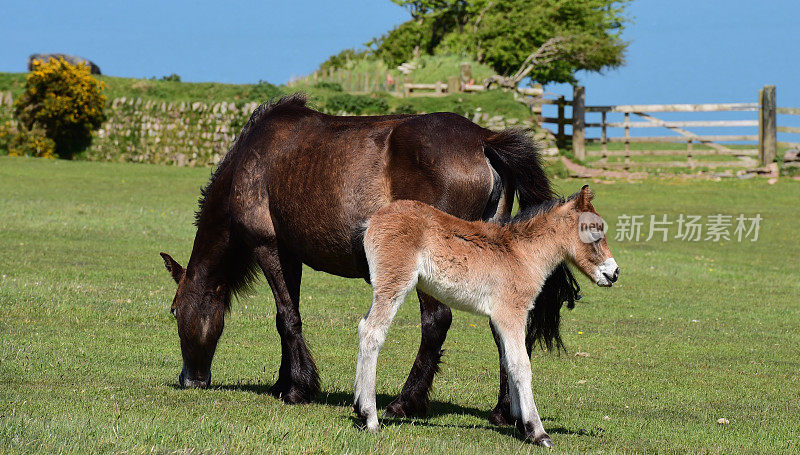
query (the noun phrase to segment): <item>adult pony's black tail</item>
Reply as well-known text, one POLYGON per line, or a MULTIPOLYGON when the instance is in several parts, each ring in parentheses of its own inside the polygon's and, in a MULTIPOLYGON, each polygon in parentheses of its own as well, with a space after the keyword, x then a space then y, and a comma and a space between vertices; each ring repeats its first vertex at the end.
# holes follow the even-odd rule
MULTIPOLYGON (((539 146, 521 130, 509 129, 489 136, 485 141, 485 152, 493 166, 497 166, 510 181, 517 194, 520 210, 528 209, 553 199, 555 196, 540 161, 539 146)), ((564 348, 560 333, 560 310, 565 302, 570 310, 574 307, 575 301, 579 299, 580 288, 572 272, 566 263, 561 263, 546 281, 529 316, 526 340, 526 345, 529 352, 535 343, 549 350, 564 348)))

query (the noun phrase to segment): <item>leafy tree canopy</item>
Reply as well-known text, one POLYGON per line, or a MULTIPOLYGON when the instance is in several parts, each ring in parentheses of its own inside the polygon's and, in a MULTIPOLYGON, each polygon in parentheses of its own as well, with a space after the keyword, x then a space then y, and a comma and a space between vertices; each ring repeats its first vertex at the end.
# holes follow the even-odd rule
POLYGON ((627 44, 621 38, 621 33, 628 20, 624 8, 628 0, 393 0, 397 4, 405 7, 412 13, 412 20, 402 24, 379 39, 374 53, 390 65, 397 65, 421 54, 460 54, 490 65, 500 74, 507 75, 516 72, 530 55, 551 38, 562 36, 557 58, 534 67, 530 74, 531 79, 542 83, 555 82, 575 82, 575 72, 581 70, 600 71, 622 65, 627 44))

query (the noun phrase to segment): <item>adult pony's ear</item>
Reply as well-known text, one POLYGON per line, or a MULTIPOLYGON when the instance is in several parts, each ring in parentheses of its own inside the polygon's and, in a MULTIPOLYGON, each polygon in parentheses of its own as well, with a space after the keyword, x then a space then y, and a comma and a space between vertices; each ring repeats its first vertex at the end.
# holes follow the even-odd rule
POLYGON ((577 197, 575 201, 575 208, 580 212, 585 212, 591 210, 590 204, 595 195, 588 185, 584 185, 579 192, 577 197))
POLYGON ((185 272, 185 269, 167 253, 161 252, 160 254, 164 262, 165 267, 174 279, 176 283, 179 283, 185 272))

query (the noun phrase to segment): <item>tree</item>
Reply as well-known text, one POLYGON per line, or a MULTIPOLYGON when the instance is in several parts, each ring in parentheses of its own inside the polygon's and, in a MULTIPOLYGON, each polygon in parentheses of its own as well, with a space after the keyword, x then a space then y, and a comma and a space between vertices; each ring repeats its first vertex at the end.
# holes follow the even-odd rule
POLYGON ((626 19, 623 14, 624 2, 603 0, 514 0, 502 2, 488 9, 482 22, 475 34, 479 49, 478 59, 487 63, 501 74, 508 74, 518 69, 530 54, 549 39, 556 37, 565 37, 557 58, 535 68, 529 74, 532 80, 544 83, 551 82, 575 82, 575 72, 582 70, 597 71, 622 65, 627 44, 620 37, 626 19))
POLYGON ((56 154, 63 158, 69 158, 86 148, 91 142, 92 134, 106 119, 103 111, 106 99, 101 92, 105 83, 96 80, 91 74, 89 66, 84 64, 72 65, 61 58, 44 63, 35 59, 32 71, 27 75, 25 92, 15 101, 15 115, 24 129, 30 132, 43 130, 46 137, 54 141, 56 154))
POLYGON ((627 45, 620 36, 628 19, 623 12, 627 0, 391 0, 411 11, 413 19, 397 27, 382 38, 375 53, 392 65, 411 58, 412 43, 417 43, 419 51, 429 54, 444 53, 462 54, 490 65, 501 75, 511 75, 524 69, 527 60, 554 37, 560 40, 551 58, 537 60, 527 74, 531 79, 542 83, 555 82, 575 82, 575 73, 580 70, 598 71, 619 66, 624 63, 624 55, 627 45))

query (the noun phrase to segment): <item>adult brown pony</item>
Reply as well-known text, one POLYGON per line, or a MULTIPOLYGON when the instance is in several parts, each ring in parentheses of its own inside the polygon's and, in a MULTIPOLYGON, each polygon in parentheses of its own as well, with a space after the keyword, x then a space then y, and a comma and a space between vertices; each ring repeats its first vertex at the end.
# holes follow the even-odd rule
MULTIPOLYGON (((299 300, 302 264, 339 276, 369 278, 362 242, 364 222, 379 209, 397 199, 419 200, 464 220, 497 219, 510 215, 515 191, 519 194, 519 204, 522 209, 554 196, 538 160, 537 147, 520 131, 494 133, 452 113, 363 117, 338 117, 319 113, 307 107, 303 96, 295 95, 258 106, 203 190, 196 218, 197 231, 191 256, 185 269, 164 252, 161 256, 178 287, 171 309, 177 321, 183 361, 179 382, 182 387, 208 387, 211 380, 211 364, 232 294, 241 292, 254 280, 258 266, 269 281, 277 306, 276 323, 281 339, 282 356, 278 379, 269 392, 289 403, 310 402, 319 390, 319 376, 302 334, 299 300)), ((425 415, 428 405, 428 392, 442 354, 441 348, 451 321, 451 309, 420 292, 422 339, 415 363, 399 396, 386 408, 389 416, 425 415)), ((561 345, 558 330, 561 305, 573 306, 578 287, 568 268, 563 264, 549 277, 532 313, 526 343, 529 352, 535 341, 547 346, 561 345)), ((489 419, 494 423, 510 423, 508 387, 502 361, 499 400, 489 419)))

